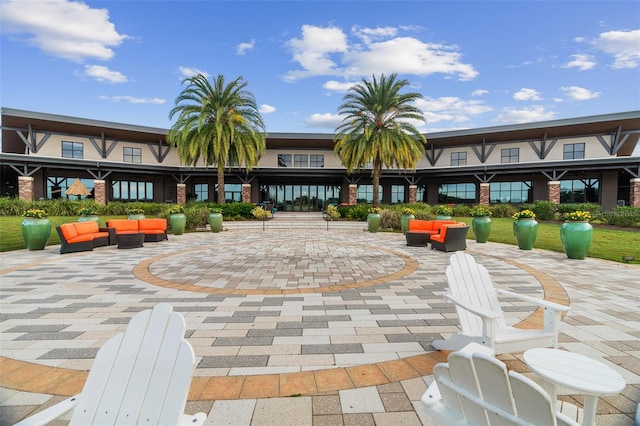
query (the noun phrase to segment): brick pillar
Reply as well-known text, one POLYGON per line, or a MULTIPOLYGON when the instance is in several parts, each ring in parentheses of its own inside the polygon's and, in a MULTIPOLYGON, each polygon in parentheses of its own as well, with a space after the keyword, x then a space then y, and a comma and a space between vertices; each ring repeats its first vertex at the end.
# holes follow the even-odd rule
POLYGON ((19 199, 25 201, 33 201, 34 197, 34 178, 26 176, 18 176, 19 195, 19 199))
POLYGON ((558 181, 550 181, 547 183, 548 189, 548 201, 553 202, 551 203, 559 204, 560 202, 560 182, 558 181))
POLYGON ((417 185, 409 185, 409 197, 408 202, 411 203, 415 203, 417 199, 417 185))
POLYGON ((251 184, 242 184, 242 202, 251 203, 251 184))
POLYGON ((349 184, 349 190, 348 197, 349 195, 348 201, 349 205, 356 205, 357 203, 357 191, 358 185, 356 184, 349 184))
POLYGON ((105 180, 94 180, 94 200, 97 204, 106 205, 106 184, 105 180))
POLYGON ((186 184, 181 183, 177 183, 177 204, 184 205, 186 204, 186 184))
POLYGON ((479 200, 479 205, 484 206, 489 206, 490 204, 490 183, 480 183, 479 200))
POLYGON ((638 208, 640 208, 640 178, 635 178, 630 180, 630 206, 638 208))

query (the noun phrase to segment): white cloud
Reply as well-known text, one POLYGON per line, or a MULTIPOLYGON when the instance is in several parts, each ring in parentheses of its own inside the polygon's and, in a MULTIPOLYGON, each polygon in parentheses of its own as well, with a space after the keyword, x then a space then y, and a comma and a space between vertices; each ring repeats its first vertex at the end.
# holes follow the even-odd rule
POLYGON ((121 96, 100 96, 99 98, 102 100, 106 100, 114 102, 122 102, 120 101, 127 102, 133 104, 155 104, 160 105, 166 103, 166 99, 156 98, 138 98, 131 96, 123 95, 121 96))
POLYGON ((255 39, 251 39, 251 41, 247 43, 241 43, 237 46, 236 51, 238 55, 244 55, 247 50, 253 50, 253 49, 255 45, 255 39))
POLYGON ((413 74, 423 76, 438 73, 456 77, 460 80, 470 80, 479 75, 472 65, 463 63, 457 46, 424 42, 415 38, 397 36, 397 29, 389 27, 369 29, 371 28, 353 27, 353 36, 359 40, 350 44, 347 36, 340 28, 334 27, 325 28, 308 25, 303 25, 301 39, 292 39, 288 44, 292 51, 294 61, 298 62, 302 69, 291 71, 286 74, 285 79, 290 81, 313 76, 369 77, 373 74, 386 73, 413 74))
POLYGON ((334 129, 342 124, 343 117, 339 114, 323 113, 314 113, 307 117, 305 121, 309 127, 324 128, 334 129))
POLYGON ((84 75, 92 78, 98 81, 104 81, 112 83, 123 83, 127 82, 127 77, 123 74, 119 72, 110 70, 107 66, 91 65, 85 65, 84 71, 84 75))
POLYGON ((544 107, 539 105, 538 105, 523 109, 505 108, 502 113, 497 116, 492 122, 512 124, 517 123, 523 123, 541 121, 550 120, 555 117, 555 113, 551 111, 546 111, 544 107))
POLYGON ((323 84, 323 88, 327 90, 339 92, 346 92, 351 88, 357 84, 359 83, 357 82, 340 82, 332 80, 330 80, 323 84))
POLYGON ((602 51, 608 54, 613 55, 614 59, 612 66, 615 69, 619 69, 636 68, 640 66, 640 30, 635 30, 631 31, 611 31, 600 34, 599 38, 595 40, 593 44, 602 51))
POLYGON ((492 108, 483 104, 483 101, 475 100, 466 101, 457 97, 448 97, 432 98, 426 97, 415 101, 416 106, 422 110, 429 124, 444 121, 463 122, 471 120, 471 116, 478 115, 492 111, 492 108))
POLYGON ((259 112, 263 114, 268 114, 272 113, 276 111, 276 108, 273 106, 266 104, 264 104, 259 107, 259 112))
POLYGON ((82 62, 87 59, 108 60, 115 56, 112 48, 118 46, 129 37, 116 31, 115 26, 109 19, 108 9, 94 9, 83 3, 64 0, 58 1, 29 1, 9 0, 0 3, 0 28, 3 33, 18 34, 27 43, 50 55, 77 62, 82 62))
POLYGON ((521 88, 520 90, 513 95, 513 99, 521 101, 538 100, 541 100, 540 93, 534 89, 525 88, 521 88))
POLYGON ((573 100, 580 100, 578 101, 593 99, 599 97, 601 93, 599 92, 592 91, 588 89, 576 86, 570 86, 568 87, 561 87, 560 91, 561 90, 565 95, 573 100))
POLYGON ((188 78, 193 77, 199 74, 203 74, 204 76, 208 78, 209 74, 196 68, 184 67, 180 66, 179 71, 181 78, 188 78))
POLYGON ((482 96, 487 94, 490 92, 487 90, 481 89, 477 89, 472 92, 472 96, 482 96))
POLYGON ((594 67, 597 64, 593 55, 583 54, 576 54, 571 56, 572 60, 566 64, 562 66, 565 68, 571 68, 573 67, 578 68, 579 71, 583 71, 588 70, 594 67))

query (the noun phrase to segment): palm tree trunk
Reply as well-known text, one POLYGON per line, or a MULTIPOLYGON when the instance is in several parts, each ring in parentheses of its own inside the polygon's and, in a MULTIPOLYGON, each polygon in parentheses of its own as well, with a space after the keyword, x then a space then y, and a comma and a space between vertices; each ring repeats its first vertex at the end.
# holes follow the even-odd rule
POLYGON ((225 196, 224 173, 224 167, 221 167, 219 163, 218 166, 217 172, 218 194, 218 201, 217 199, 218 204, 225 204, 225 196))
POLYGON ((379 185, 382 164, 380 160, 375 159, 373 163, 372 184, 373 182, 373 200, 372 207, 379 207, 380 202, 379 185))

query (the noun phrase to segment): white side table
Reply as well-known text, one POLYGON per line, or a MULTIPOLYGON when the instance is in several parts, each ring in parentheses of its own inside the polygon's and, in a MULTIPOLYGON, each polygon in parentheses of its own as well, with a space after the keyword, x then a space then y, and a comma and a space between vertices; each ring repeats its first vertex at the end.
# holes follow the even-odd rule
POLYGON ((594 425, 597 405, 598 396, 614 395, 622 391, 625 386, 625 381, 619 373, 602 363, 582 355, 566 351, 544 348, 537 348, 524 351, 524 359, 529 368, 543 379, 545 388, 553 400, 557 400, 556 385, 563 386, 579 392, 585 394, 583 425, 594 425))

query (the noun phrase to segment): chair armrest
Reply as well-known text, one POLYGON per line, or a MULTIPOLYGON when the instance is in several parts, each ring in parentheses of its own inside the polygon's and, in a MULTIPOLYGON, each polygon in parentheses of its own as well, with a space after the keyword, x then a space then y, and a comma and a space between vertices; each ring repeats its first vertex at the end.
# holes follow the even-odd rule
POLYGON ((29 417, 14 425, 15 426, 21 426, 44 425, 60 417, 73 409, 77 403, 78 395, 62 401, 34 415, 29 417))
POLYGON ((570 310, 570 307, 556 303, 528 296, 505 290, 500 289, 496 289, 496 293, 507 296, 512 297, 546 308, 556 311, 564 312, 570 310))
POLYGON ((421 399, 422 404, 426 407, 431 407, 435 405, 440 402, 442 398, 436 380, 434 380, 422 396, 421 399))
POLYGON ((480 308, 469 306, 460 301, 454 297, 448 294, 444 294, 443 297, 448 300, 452 302, 463 309, 468 311, 483 318, 494 320, 500 318, 501 316, 500 314, 492 311, 480 308))

